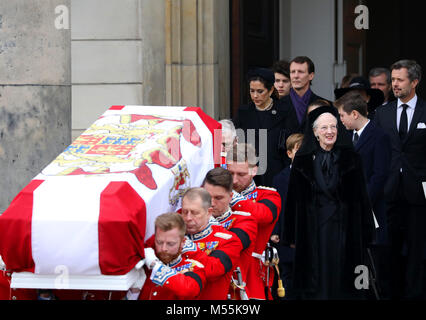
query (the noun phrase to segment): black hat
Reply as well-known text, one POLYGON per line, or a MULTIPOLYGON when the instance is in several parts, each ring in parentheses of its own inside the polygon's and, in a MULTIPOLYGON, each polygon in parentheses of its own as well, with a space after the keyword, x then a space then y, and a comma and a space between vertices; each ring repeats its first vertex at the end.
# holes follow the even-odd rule
POLYGON ((310 125, 310 129, 312 129, 312 126, 315 121, 321 114, 326 113, 330 113, 338 119, 339 119, 339 115, 337 109, 335 108, 336 107, 324 105, 326 106, 321 106, 311 111, 308 115, 308 120, 310 125))
POLYGON ((384 101, 384 95, 382 91, 378 89, 371 89, 369 81, 365 78, 361 76, 355 77, 350 81, 349 87, 345 88, 339 88, 334 90, 336 100, 341 97, 348 92, 356 89, 361 90, 365 90, 370 97, 370 101, 368 103, 369 107, 375 108, 381 105, 384 101))
POLYGON ((265 80, 267 83, 274 84, 275 80, 275 76, 273 71, 269 69, 265 68, 252 68, 254 69, 250 69, 247 74, 247 80, 251 80, 250 79, 255 77, 259 77, 265 80))
POLYGON ((336 142, 335 146, 342 148, 353 148, 351 137, 347 134, 343 125, 340 120, 339 114, 337 109, 333 106, 329 106, 321 106, 311 111, 308 115, 308 122, 305 128, 304 133, 304 138, 302 144, 299 149, 296 155, 305 155, 314 152, 318 147, 318 142, 314 134, 313 129, 313 124, 317 118, 321 115, 325 113, 330 113, 336 118, 337 122, 338 133, 336 142))

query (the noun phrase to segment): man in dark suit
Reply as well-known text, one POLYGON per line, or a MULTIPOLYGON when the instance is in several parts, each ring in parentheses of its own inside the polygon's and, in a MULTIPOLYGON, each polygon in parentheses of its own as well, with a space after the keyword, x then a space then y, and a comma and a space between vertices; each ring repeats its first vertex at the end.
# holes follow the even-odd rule
POLYGON ((365 177, 366 177, 368 195, 376 218, 379 226, 376 231, 376 239, 371 245, 371 250, 377 272, 377 280, 379 285, 380 297, 388 297, 389 293, 388 283, 389 279, 388 235, 387 220, 385 206, 384 188, 389 173, 391 158, 391 145, 389 136, 379 127, 372 121, 368 120, 368 107, 366 102, 359 92, 355 91, 349 91, 333 103, 338 108, 341 121, 348 131, 349 129, 353 142, 355 151, 361 155, 365 177))
POLYGON ((303 56, 298 56, 291 60, 290 65, 290 75, 291 83, 290 94, 281 98, 281 101, 295 110, 297 116, 299 131, 303 132, 307 108, 309 104, 318 99, 324 99, 311 91, 311 85, 315 75, 315 66, 313 62, 309 57, 303 56))
POLYGON ((389 177, 385 186, 385 193, 389 223, 389 233, 392 258, 390 262, 392 267, 392 279, 391 284, 392 298, 418 299, 426 297, 424 283, 426 278, 423 253, 426 248, 426 198, 422 186, 422 182, 426 181, 426 102, 416 95, 416 89, 421 79, 421 67, 414 60, 400 60, 391 66, 392 89, 397 100, 377 109, 375 121, 391 137, 392 151, 392 157, 389 177))

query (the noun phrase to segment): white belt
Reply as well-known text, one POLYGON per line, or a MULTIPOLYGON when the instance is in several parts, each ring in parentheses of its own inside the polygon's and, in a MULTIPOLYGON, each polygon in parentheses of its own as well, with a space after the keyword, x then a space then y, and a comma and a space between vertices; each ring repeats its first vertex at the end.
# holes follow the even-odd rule
POLYGON ((259 259, 259 260, 263 261, 264 259, 263 255, 255 252, 252 252, 252 256, 255 258, 259 259))

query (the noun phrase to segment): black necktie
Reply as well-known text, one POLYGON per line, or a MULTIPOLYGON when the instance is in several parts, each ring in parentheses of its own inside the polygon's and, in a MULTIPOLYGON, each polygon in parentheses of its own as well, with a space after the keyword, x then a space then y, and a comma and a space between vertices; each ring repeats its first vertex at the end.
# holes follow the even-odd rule
POLYGON ((407 111, 408 105, 406 104, 402 104, 403 110, 401 114, 399 128, 399 135, 401 140, 403 140, 407 134, 408 130, 408 122, 407 111))
POLYGON ((353 144, 355 147, 359 139, 359 136, 357 132, 354 133, 353 142, 353 144))

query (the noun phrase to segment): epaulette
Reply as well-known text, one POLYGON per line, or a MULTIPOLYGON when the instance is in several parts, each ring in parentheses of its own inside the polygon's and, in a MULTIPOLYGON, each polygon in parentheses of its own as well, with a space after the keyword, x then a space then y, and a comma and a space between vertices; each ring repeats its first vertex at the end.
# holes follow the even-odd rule
POLYGON ((233 237, 231 236, 233 235, 225 233, 221 232, 217 232, 213 235, 215 236, 223 239, 228 240, 233 237))
POLYGON ((185 243, 182 249, 182 253, 190 252, 195 251, 193 252, 197 251, 197 247, 195 243, 191 240, 190 239, 186 239, 185 243))
POLYGON ((232 213, 237 215, 246 216, 251 216, 251 213, 242 211, 233 211, 232 213))
POLYGON ((277 189, 271 187, 261 186, 256 187, 259 189, 274 191, 277 192, 277 189))

